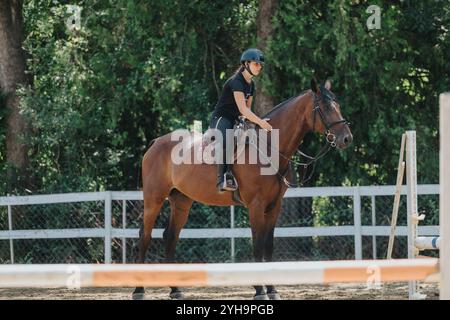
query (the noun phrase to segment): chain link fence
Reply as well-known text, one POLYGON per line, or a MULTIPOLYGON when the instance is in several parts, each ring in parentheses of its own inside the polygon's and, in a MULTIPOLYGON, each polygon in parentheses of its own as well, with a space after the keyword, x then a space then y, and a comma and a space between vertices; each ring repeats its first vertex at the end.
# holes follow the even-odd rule
MULTIPOLYGON (((395 196, 391 196, 362 197, 362 225, 386 226, 390 227, 391 223, 392 211, 395 196)), ((439 226, 439 194, 423 194, 418 196, 418 214, 425 214, 425 219, 419 222, 419 227, 432 226, 439 226)), ((386 258, 389 236, 374 236, 370 237, 363 237, 363 257, 368 258, 375 255, 378 258, 386 258)), ((396 259, 408 257, 408 253, 407 234, 395 237, 394 245, 392 254, 392 258, 396 259)), ((397 222, 397 226, 407 226, 407 199, 406 195, 401 195, 397 222)), ((433 257, 439 257, 439 251, 429 250, 421 251, 421 255, 433 257)), ((437 236, 439 231, 425 234, 437 236)))
MULTIPOLYGON (((109 243, 104 241, 108 236, 108 225, 104 199, 100 196, 95 200, 87 201, 31 204, 6 204, 6 200, 0 203, 0 263, 105 263, 105 248, 109 243), (11 222, 8 218, 8 207, 11 215, 11 222)), ((316 196, 297 196, 284 198, 275 236, 273 261, 334 260, 355 259, 357 252, 355 232, 353 228, 355 221, 355 197, 351 195, 336 196, 334 192, 323 191, 317 192, 316 196)), ((228 207, 215 207, 193 203, 185 229, 197 229, 197 236, 181 237, 176 249, 175 262, 253 262, 253 251, 247 210, 243 207, 235 207, 233 211, 228 207), (224 229, 221 237, 205 237, 204 231, 224 229), (234 229, 246 229, 247 236, 232 236, 234 229)), ((137 254, 138 230, 142 221, 143 201, 120 196, 120 192, 115 194, 111 202, 111 263, 133 262, 137 254)), ((385 227, 382 235, 373 235, 362 232, 360 239, 362 259, 386 258, 389 231, 394 195, 361 195, 359 211, 362 231, 367 226, 385 227)), ((170 208, 166 201, 156 222, 155 235, 147 255, 147 261, 163 262, 165 255, 163 241, 160 235, 169 222, 170 208)), ((439 226, 439 204, 438 187, 434 186, 436 194, 421 194, 419 185, 419 213, 427 214, 420 226, 439 226)), ((405 232, 395 239, 393 258, 407 258, 407 238, 405 232)), ((398 229, 406 225, 406 196, 402 194, 399 212, 398 229)), ((429 251, 424 255, 437 256, 438 252, 429 251)), ((301 193, 301 189, 293 191, 301 193)))
MULTIPOLYGON (((4 263, 13 261, 17 263, 93 263, 104 262, 104 239, 87 237, 73 238, 53 238, 51 232, 55 229, 86 229, 90 228, 103 229, 105 224, 104 217, 104 201, 91 201, 89 202, 57 203, 10 206, 11 214, 11 230, 27 230, 30 239, 17 239, 1 242, 7 242, 7 249, 5 244, 0 245, 0 262, 4 263), (10 243, 13 247, 13 254, 11 254, 10 243)), ((0 220, 4 220, 5 216, 7 222, 2 224, 1 230, 8 230, 7 207, 1 207, 0 220)))

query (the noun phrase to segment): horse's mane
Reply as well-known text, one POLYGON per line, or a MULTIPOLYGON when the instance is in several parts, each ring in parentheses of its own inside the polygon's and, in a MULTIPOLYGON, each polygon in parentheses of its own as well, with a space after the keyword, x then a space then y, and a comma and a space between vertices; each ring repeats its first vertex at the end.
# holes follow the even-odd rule
POLYGON ((264 118, 270 118, 272 115, 283 107, 285 106, 294 99, 306 93, 309 90, 305 90, 296 96, 294 96, 282 102, 271 109, 267 114, 262 117, 264 118))

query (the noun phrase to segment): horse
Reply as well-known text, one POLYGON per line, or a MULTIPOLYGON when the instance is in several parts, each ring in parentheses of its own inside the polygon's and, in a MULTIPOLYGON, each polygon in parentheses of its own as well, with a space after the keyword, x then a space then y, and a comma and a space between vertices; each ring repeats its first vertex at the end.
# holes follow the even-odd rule
MULTIPOLYGON (((157 138, 151 142, 142 160, 142 172, 144 207, 143 220, 139 235, 137 263, 144 263, 155 221, 165 200, 168 199, 171 211, 168 225, 165 229, 163 235, 166 263, 173 263, 180 232, 187 221, 190 209, 194 201, 207 205, 221 206, 240 205, 244 204, 248 211, 252 237, 254 258, 256 262, 272 262, 274 230, 280 211, 283 197, 288 187, 286 178, 290 167, 290 160, 300 145, 306 133, 311 131, 325 134, 327 143, 342 150, 351 144, 353 137, 346 120, 342 117, 340 106, 331 90, 331 84, 328 80, 322 86, 313 78, 311 82, 311 88, 273 108, 265 117, 270 119, 272 127, 279 130, 279 139, 278 156, 279 162, 277 174, 265 175, 260 174, 261 163, 251 164, 233 163, 232 169, 239 188, 241 204, 236 201, 231 192, 218 192, 215 187, 216 179, 216 165, 202 163, 198 164, 174 163, 171 159, 171 153, 178 141, 172 141, 170 133, 157 138)), ((273 285, 256 285, 254 299, 259 300, 280 299, 280 296, 273 285)), ((184 293, 177 287, 171 287, 170 299, 185 299, 184 293)), ((133 299, 144 299, 145 291, 143 287, 136 287, 132 295, 133 299)), ((191 141, 193 145, 203 141, 191 141)))

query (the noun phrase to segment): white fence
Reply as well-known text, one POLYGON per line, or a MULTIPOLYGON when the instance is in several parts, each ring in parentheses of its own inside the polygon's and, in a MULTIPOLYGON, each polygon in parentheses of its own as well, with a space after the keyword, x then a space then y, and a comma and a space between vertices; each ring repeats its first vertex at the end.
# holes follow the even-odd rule
MULTIPOLYGON (((53 239, 76 238, 104 238, 104 263, 111 263, 111 246, 113 238, 122 238, 122 260, 126 263, 126 238, 138 238, 139 229, 126 228, 126 200, 143 200, 142 192, 109 192, 54 194, 48 195, 0 197, 0 208, 6 206, 8 210, 8 230, 0 231, 0 240, 9 240, 10 246, 10 261, 14 264, 14 239, 53 239), (11 209, 12 206, 64 203, 85 202, 90 201, 104 201, 104 228, 66 229, 24 230, 12 230, 14 216, 11 209), (122 201, 122 228, 112 228, 112 201, 122 201)), ((363 187, 332 187, 294 188, 287 191, 285 197, 353 197, 353 225, 341 226, 313 227, 281 227, 275 229, 275 237, 354 236, 355 259, 362 259, 362 236, 372 236, 373 248, 373 259, 377 259, 376 244, 376 236, 390 236, 390 226, 376 226, 375 196, 391 196, 395 194, 395 186, 365 186, 363 187), (370 196, 372 200, 372 225, 361 225, 361 198, 370 196)), ((234 238, 252 237, 250 228, 234 228, 234 208, 233 205, 230 209, 230 228, 186 228, 182 230, 180 238, 226 238, 231 239, 231 251, 232 259, 235 251, 234 245, 234 238)), ((418 195, 439 195, 439 185, 418 185, 418 195)), ((421 226, 418 231, 419 235, 424 236, 439 235, 439 226, 421 226)), ((400 236, 407 236, 407 226, 399 226, 395 233, 400 236)), ((163 229, 154 229, 153 238, 162 238, 163 229)), ((403 186, 402 195, 406 195, 407 189, 403 186)))

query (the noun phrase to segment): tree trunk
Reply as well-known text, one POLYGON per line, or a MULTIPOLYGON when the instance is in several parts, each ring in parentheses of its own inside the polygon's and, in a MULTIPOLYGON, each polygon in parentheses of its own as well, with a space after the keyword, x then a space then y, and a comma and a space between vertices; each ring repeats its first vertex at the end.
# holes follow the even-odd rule
MULTIPOLYGON (((268 38, 272 35, 273 31, 272 19, 275 13, 278 6, 278 0, 259 0, 259 9, 256 23, 257 25, 257 47, 264 52, 267 47, 267 42, 268 38)), ((260 84, 256 89, 255 106, 255 110, 257 115, 261 116, 268 112, 274 105, 274 99, 267 94, 264 89, 260 84)))
MULTIPOLYGON (((7 119, 6 146, 7 162, 18 170, 19 175, 25 175, 28 166, 27 147, 23 142, 23 138, 28 136, 29 128, 24 119, 19 112, 19 98, 15 92, 19 85, 26 84, 27 80, 25 73, 25 55, 22 46, 23 33, 22 18, 22 2, 18 0, 2 0, 0 3, 0 89, 6 97, 7 119)), ((14 175, 13 170, 10 174, 14 175)))

